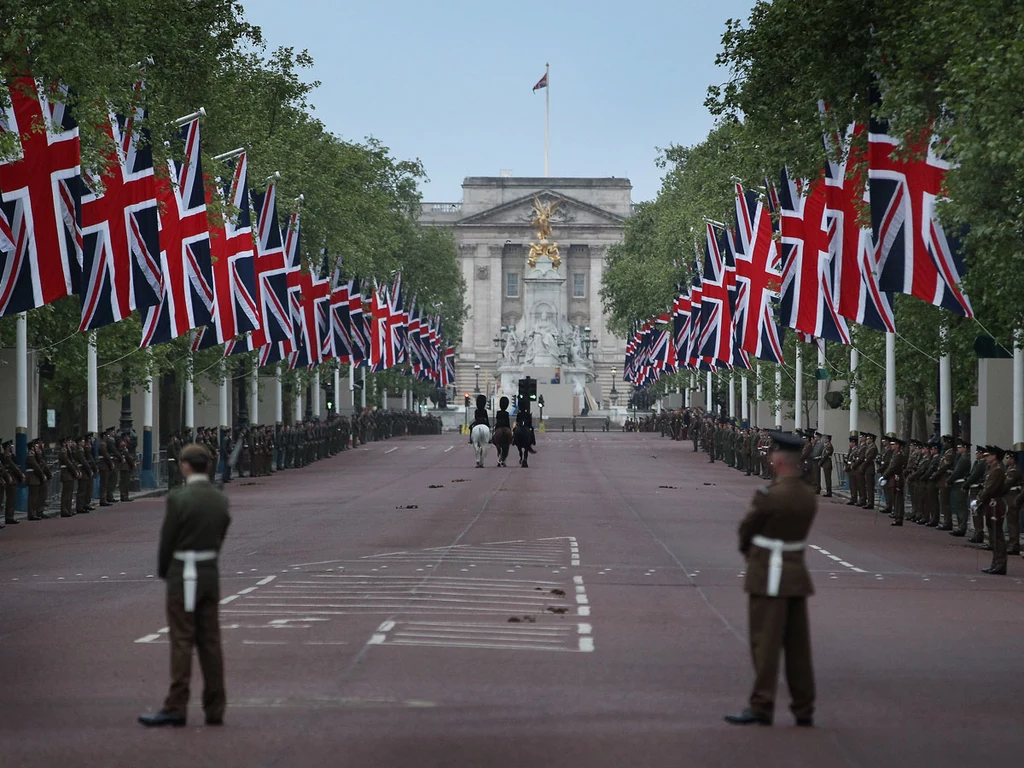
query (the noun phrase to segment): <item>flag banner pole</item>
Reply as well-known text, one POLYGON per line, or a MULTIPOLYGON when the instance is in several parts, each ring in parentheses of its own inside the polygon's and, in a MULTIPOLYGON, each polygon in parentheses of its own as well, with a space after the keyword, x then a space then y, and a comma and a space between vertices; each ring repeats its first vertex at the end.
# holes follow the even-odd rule
POLYGON ((1013 358, 1013 422, 1012 437, 1014 445, 1024 441, 1024 339, 1019 329, 1014 335, 1013 358))
MULTIPOLYGON (((16 417, 15 450, 16 459, 20 468, 25 472, 28 449, 29 414, 28 393, 28 369, 27 314, 23 312, 16 315, 15 393, 16 417)), ((16 509, 27 510, 28 498, 27 486, 19 486, 16 499, 16 509)))
MULTIPOLYGON (((951 374, 951 359, 948 353, 941 356, 939 362, 939 401, 940 435, 952 435, 953 427, 951 374)), ((940 335, 944 342, 948 335, 948 329, 944 325, 940 330, 940 335)), ((889 424, 887 431, 896 433, 895 424, 889 424)))
POLYGON ((550 110, 550 89, 549 64, 546 63, 545 78, 545 98, 546 102, 545 119, 545 177, 549 177, 549 132, 550 110))
POLYGON ((816 375, 817 383, 817 430, 824 430, 825 404, 825 397, 827 386, 827 381, 822 375, 826 368, 826 351, 825 346, 827 342, 823 339, 816 339, 817 353, 817 371, 816 375))
POLYGON ((897 428, 896 421, 896 371, 895 332, 886 332, 886 360, 885 383, 885 413, 886 417, 885 426, 885 432, 896 432, 897 428))
MULTIPOLYGON (((144 384, 143 403, 143 424, 142 457, 140 475, 140 488, 156 488, 156 480, 153 465, 154 394, 153 390, 154 382, 152 373, 148 373, 144 384)), ((145 354, 151 354, 148 347, 145 354)))
POLYGON ((804 428, 803 419, 803 362, 801 344, 798 342, 796 348, 795 373, 794 422, 795 420, 795 432, 804 428))
POLYGON ((850 352, 850 376, 851 380, 849 392, 850 402, 849 429, 852 434, 859 429, 859 395, 856 378, 857 370, 859 366, 859 351, 855 348, 851 347, 850 352))

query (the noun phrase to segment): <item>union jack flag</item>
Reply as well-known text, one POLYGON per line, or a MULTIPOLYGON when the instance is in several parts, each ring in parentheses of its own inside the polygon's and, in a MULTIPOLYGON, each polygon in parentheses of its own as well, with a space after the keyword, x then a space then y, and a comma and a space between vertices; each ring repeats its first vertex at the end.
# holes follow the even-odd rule
POLYGON ((257 300, 256 276, 247 177, 248 168, 247 154, 244 152, 229 161, 231 175, 220 190, 223 202, 237 213, 223 216, 223 222, 211 229, 214 282, 217 312, 213 326, 217 343, 224 343, 235 337, 254 331, 260 327, 260 315, 257 300))
POLYGON ((368 332, 369 328, 367 314, 363 308, 361 278, 355 277, 348 284, 348 295, 349 303, 347 312, 349 337, 351 341, 352 363, 357 366, 367 365, 370 357, 370 344, 368 332))
POLYGON ((213 320, 215 307, 209 231, 204 180, 201 163, 199 118, 183 125, 181 133, 185 148, 185 159, 180 162, 173 160, 168 164, 169 178, 157 177, 157 195, 160 206, 161 303, 148 309, 143 328, 142 348, 186 335, 191 329, 207 325, 213 320))
POLYGON ((921 159, 900 161, 893 154, 900 142, 888 134, 886 125, 873 123, 869 135, 869 173, 872 231, 880 289, 912 295, 963 317, 974 318, 974 311, 961 285, 966 269, 959 239, 944 229, 938 218, 937 205, 943 198, 943 181, 951 165, 940 156, 934 141, 927 136, 910 148, 921 159))
POLYGON ((691 319, 691 304, 689 288, 684 292, 681 284, 677 290, 677 297, 673 303, 673 341, 675 349, 678 367, 688 367, 688 350, 691 319))
POLYGON ((736 223, 735 254, 737 278, 737 309, 740 315, 738 330, 740 347, 760 359, 778 363, 783 362, 782 333, 775 317, 773 304, 778 299, 782 274, 780 256, 773 237, 773 227, 769 211, 755 191, 745 191, 738 182, 735 187, 736 223))
POLYGON ((446 347, 443 359, 443 364, 440 370, 440 386, 446 387, 454 383, 455 379, 455 347, 446 347))
MULTIPOLYGON (((79 331, 87 331, 123 320, 135 309, 146 310, 159 304, 160 276, 160 245, 156 184, 148 132, 136 127, 147 116, 141 104, 128 119, 112 114, 107 129, 107 136, 114 148, 107 160, 106 170, 101 177, 92 179, 82 203, 83 245, 83 276, 81 290, 82 316, 79 331)), ((137 93, 143 88, 139 83, 137 93)))
POLYGON ((285 343, 287 347, 282 353, 289 354, 294 332, 290 307, 288 270, 278 218, 276 198, 276 184, 271 183, 264 193, 252 193, 253 208, 257 211, 257 243, 255 264, 257 303, 260 309, 260 326, 250 334, 250 349, 256 349, 270 344, 285 343))
POLYGON ((700 356, 730 364, 733 357, 733 311, 732 300, 729 294, 730 282, 735 280, 735 271, 727 262, 727 249, 720 244, 712 225, 708 222, 706 229, 702 283, 702 295, 699 350, 700 356))
POLYGON ((702 269, 698 253, 698 259, 692 272, 691 277, 690 299, 691 305, 691 319, 686 358, 688 366, 693 369, 712 370, 711 358, 706 360, 700 355, 701 321, 703 313, 703 288, 701 275, 702 269))
POLYGON ((826 186, 823 176, 810 184, 791 178, 787 169, 783 169, 779 191, 781 246, 783 259, 782 296, 780 306, 780 319, 787 327, 822 338, 849 344, 850 338, 846 320, 838 311, 838 302, 834 293, 830 240, 833 229, 827 213, 826 186))
POLYGON ((382 371, 390 367, 393 360, 393 353, 389 341, 389 329, 388 322, 390 317, 389 302, 385 289, 375 287, 371 296, 370 319, 371 325, 370 340, 370 358, 369 363, 373 371, 382 371), (392 355, 389 359, 389 350, 392 355))
POLYGON ((16 134, 20 141, 20 156, 0 160, 0 317, 43 306, 78 291, 80 282, 82 253, 81 202, 83 187, 80 168, 79 130, 67 106, 68 91, 61 88, 56 101, 39 90, 35 81, 23 76, 10 82, 11 109, 6 115, 0 110, 0 132, 16 134))
POLYGON ((402 294, 402 275, 398 272, 387 305, 387 339, 388 367, 393 367, 406 361, 407 334, 408 314, 404 309, 402 294))
POLYGON ((838 313, 843 317, 876 330, 893 332, 895 328, 891 297, 880 288, 876 274, 875 250, 871 240, 871 230, 859 225, 859 206, 863 205, 867 191, 858 168, 862 166, 863 155, 855 138, 864 131, 863 125, 852 125, 847 129, 845 141, 834 135, 826 141, 827 159, 825 167, 826 213, 829 218, 830 246, 834 280, 834 296, 838 298, 838 313), (831 147, 839 142, 843 161, 837 162, 831 147))

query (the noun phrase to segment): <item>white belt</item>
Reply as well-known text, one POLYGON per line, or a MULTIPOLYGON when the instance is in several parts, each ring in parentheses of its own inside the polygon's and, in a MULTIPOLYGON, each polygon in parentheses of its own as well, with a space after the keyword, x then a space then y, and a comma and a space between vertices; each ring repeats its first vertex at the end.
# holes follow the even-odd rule
POLYGON ((189 551, 176 551, 173 555, 175 559, 183 562, 184 606, 186 612, 194 613, 197 587, 197 576, 196 563, 215 560, 219 554, 215 551, 189 551))
POLYGON ((778 596, 782 572, 783 560, 782 556, 784 552, 794 552, 803 551, 806 542, 787 542, 777 539, 772 539, 756 534, 752 539, 752 544, 770 551, 767 596, 773 597, 778 596))

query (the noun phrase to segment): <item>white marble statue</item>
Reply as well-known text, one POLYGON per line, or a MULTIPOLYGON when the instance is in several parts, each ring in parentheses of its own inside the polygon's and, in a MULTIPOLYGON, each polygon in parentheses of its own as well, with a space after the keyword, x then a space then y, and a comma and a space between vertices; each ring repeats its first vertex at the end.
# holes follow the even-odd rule
POLYGON ((527 353, 527 363, 533 362, 539 357, 546 357, 558 359, 560 352, 558 342, 558 330, 553 323, 549 313, 545 313, 536 323, 532 331, 527 353))
POLYGON ((503 356, 506 363, 515 365, 519 363, 520 351, 520 342, 515 327, 509 329, 505 344, 503 351, 503 356))
POLYGON ((584 358, 584 354, 582 344, 582 334, 579 326, 573 326, 569 344, 569 362, 579 364, 583 362, 584 358))

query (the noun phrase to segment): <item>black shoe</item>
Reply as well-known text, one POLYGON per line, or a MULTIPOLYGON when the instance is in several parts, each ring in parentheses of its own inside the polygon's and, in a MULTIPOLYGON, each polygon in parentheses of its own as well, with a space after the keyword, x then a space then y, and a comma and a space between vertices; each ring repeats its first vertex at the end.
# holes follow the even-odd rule
POLYGON ((982 570, 981 572, 992 575, 1006 575, 1006 571, 1005 568, 1001 569, 995 569, 990 567, 982 570))
POLYGON ((102 507, 108 507, 113 506, 110 502, 102 501, 104 502, 100 502, 99 506, 102 507))
POLYGON ((206 717, 205 722, 206 726, 223 726, 223 717, 206 717))
POLYGON ((983 544, 981 548, 986 551, 992 551, 993 548, 991 544, 983 544))
POLYGON ((828 493, 823 494, 823 498, 833 497, 831 496, 834 495, 830 492, 826 492, 828 493))
POLYGON ((952 530, 949 535, 956 537, 965 537, 966 535, 966 531, 952 530))
POLYGON ((796 718, 796 725, 800 727, 813 727, 814 725, 813 718, 809 717, 802 718, 796 718))
POLYGON ((772 724, 770 719, 764 716, 758 715, 748 709, 744 709, 741 713, 735 714, 728 714, 724 716, 725 721, 731 724, 738 725, 747 725, 756 724, 764 726, 769 726, 772 724))
POLYGON ((184 727, 186 724, 186 717, 161 711, 153 714, 140 715, 137 719, 139 723, 147 727, 156 727, 165 726, 184 727))
POLYGON ((20 523, 20 520, 14 519, 9 519, 5 520, 5 525, 16 525, 20 523))
POLYGON ((851 500, 847 502, 846 505, 851 506, 858 506, 860 505, 856 502, 852 500, 851 500))
POLYGON ((64 512, 60 513, 60 518, 68 518, 72 517, 76 513, 63 513, 64 512))
POLYGON ((936 527, 936 530, 943 531, 951 531, 953 530, 952 526, 940 525, 936 527))
POLYGON ((901 521, 894 521, 889 525, 897 527, 901 527, 903 526, 903 522, 901 521))
POLYGON ((983 544, 984 540, 983 537, 979 537, 976 535, 968 538, 968 543, 977 544, 983 544))
POLYGON ((76 514, 87 514, 91 512, 91 508, 85 508, 77 510, 76 509, 76 514))

